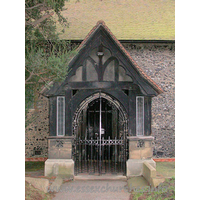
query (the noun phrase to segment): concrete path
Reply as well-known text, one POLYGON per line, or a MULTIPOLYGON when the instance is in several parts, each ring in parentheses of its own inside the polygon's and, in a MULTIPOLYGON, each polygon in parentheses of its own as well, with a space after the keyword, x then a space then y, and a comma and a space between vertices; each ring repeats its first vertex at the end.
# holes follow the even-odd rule
POLYGON ((130 193, 128 192, 127 181, 123 180, 86 180, 88 181, 80 180, 74 180, 76 181, 72 181, 64 183, 63 184, 55 195, 56 196, 52 199, 55 200, 89 200, 87 199, 96 200, 106 200, 110 199, 123 200, 129 200, 130 193))

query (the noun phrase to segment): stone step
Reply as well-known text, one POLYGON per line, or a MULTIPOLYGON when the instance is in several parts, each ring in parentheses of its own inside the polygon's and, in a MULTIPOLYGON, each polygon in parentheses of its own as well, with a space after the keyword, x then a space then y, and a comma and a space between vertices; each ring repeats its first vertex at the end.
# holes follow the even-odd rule
POLYGON ((89 175, 77 175, 79 176, 74 176, 74 180, 127 180, 127 177, 126 176, 118 175, 114 176, 116 175, 103 175, 99 176, 89 175))

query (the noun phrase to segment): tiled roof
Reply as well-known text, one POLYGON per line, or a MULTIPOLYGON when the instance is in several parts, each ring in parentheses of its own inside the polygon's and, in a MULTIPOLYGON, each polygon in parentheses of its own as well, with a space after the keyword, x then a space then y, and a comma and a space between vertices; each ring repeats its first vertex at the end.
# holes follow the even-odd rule
MULTIPOLYGON (((83 40, 87 34, 92 28, 97 21, 102 20, 109 26, 118 40, 175 40, 175 0, 71 0, 65 3, 65 7, 67 10, 62 11, 63 16, 67 18, 69 23, 69 28, 65 28, 65 33, 60 34, 60 39, 75 40, 83 40)), ((57 24, 58 31, 62 29, 59 24, 57 24)))
POLYGON ((92 37, 92 36, 99 27, 99 26, 103 26, 105 30, 109 33, 112 38, 117 44, 119 47, 124 53, 132 63, 135 67, 141 76, 155 89, 158 93, 159 94, 163 93, 163 91, 149 76, 144 73, 144 72, 133 59, 123 46, 117 39, 114 35, 106 25, 104 21, 102 20, 101 20, 97 22, 96 27, 95 25, 85 38, 80 45, 78 49, 78 52, 86 44, 90 37, 92 37))

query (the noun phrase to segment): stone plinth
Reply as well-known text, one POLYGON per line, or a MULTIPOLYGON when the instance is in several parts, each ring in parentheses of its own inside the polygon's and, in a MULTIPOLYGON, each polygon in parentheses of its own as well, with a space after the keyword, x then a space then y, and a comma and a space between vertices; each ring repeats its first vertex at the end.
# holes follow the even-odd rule
POLYGON ((74 176, 74 161, 71 159, 47 159, 45 162, 45 170, 44 172, 45 176, 59 176, 57 175, 65 176, 73 178, 74 176))
POLYGON ((151 165, 156 168, 156 162, 151 159, 153 155, 153 141, 154 137, 150 136, 143 136, 139 137, 135 136, 130 136, 129 138, 128 136, 129 144, 129 158, 126 163, 127 170, 127 176, 141 176, 143 172, 143 164, 145 161, 149 163, 151 165))
POLYGON ((153 166, 155 168, 156 168, 156 164, 154 160, 152 159, 143 159, 145 160, 137 159, 128 159, 126 163, 126 170, 127 168, 126 173, 127 177, 135 176, 139 176, 143 175, 143 163, 146 162, 153 166))

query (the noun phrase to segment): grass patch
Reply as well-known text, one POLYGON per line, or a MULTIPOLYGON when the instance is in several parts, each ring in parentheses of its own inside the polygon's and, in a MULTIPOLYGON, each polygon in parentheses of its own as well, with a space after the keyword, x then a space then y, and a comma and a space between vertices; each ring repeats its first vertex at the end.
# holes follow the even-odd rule
POLYGON ((147 186, 143 188, 139 189, 136 189, 132 191, 131 198, 133 200, 156 200, 175 200, 175 178, 173 177, 169 179, 168 179, 163 183, 161 183, 158 187, 154 188, 151 188, 147 186))
POLYGON ((175 176, 175 162, 156 162, 156 168, 157 172, 161 174, 166 178, 170 178, 174 176, 175 176))
POLYGON ((28 171, 26 172, 30 171, 34 171, 43 170, 44 168, 44 162, 40 161, 36 162, 30 161, 29 162, 25 162, 25 171, 28 171))
POLYGON ((32 185, 25 181, 25 200, 50 200, 55 196, 51 193, 44 193, 44 192, 37 189, 32 186, 32 185))

